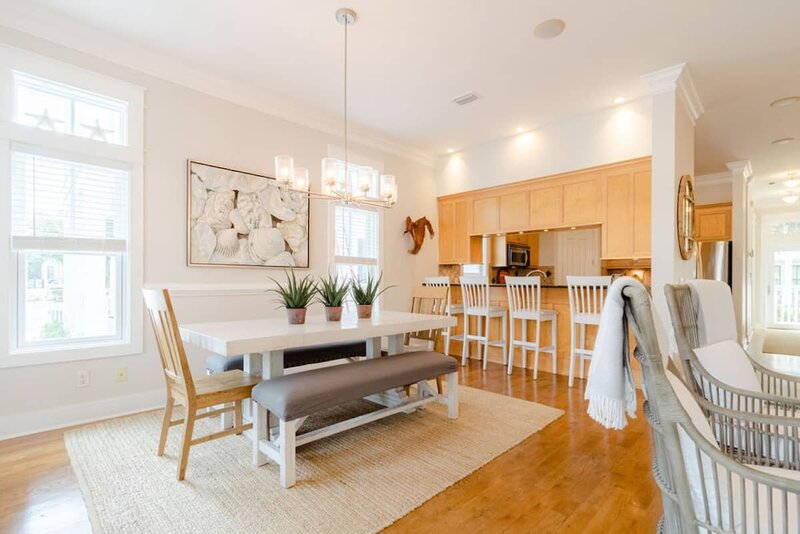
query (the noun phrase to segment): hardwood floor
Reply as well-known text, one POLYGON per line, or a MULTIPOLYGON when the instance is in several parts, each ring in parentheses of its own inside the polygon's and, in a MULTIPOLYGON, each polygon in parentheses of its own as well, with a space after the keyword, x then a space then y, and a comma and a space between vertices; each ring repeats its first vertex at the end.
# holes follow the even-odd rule
MULTIPOLYGON (((510 378, 500 365, 492 364, 484 373, 476 360, 462 369, 461 384, 537 402, 565 410, 565 415, 525 441, 435 497, 388 528, 385 532, 584 532, 613 533, 654 532, 661 513, 660 495, 650 475, 651 445, 649 430, 642 414, 622 432, 606 431, 587 417, 582 381, 576 379, 576 388, 568 389, 566 377, 540 373, 538 382, 533 382, 531 373, 516 369, 510 378)), ((35 533, 91 531, 83 499, 63 444, 63 429, 0 442, 0 532, 35 533)))

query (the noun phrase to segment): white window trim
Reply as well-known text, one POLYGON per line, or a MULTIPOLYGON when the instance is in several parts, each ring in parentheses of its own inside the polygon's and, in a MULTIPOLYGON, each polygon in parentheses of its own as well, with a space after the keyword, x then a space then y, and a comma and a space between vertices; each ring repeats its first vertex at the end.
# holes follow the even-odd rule
MULTIPOLYGON (((377 263, 371 258, 363 258, 347 256, 338 256, 335 254, 336 246, 335 223, 335 207, 338 205, 347 205, 343 203, 328 202, 328 256, 329 260, 328 265, 329 271, 335 272, 334 268, 338 263, 369 265, 376 265, 379 273, 382 272, 384 261, 384 210, 380 208, 368 207, 363 206, 358 208, 377 212, 378 217, 379 232, 378 235, 378 254, 377 263)), ((381 309, 381 300, 380 296, 377 300, 377 308, 381 309)))
POLYGON ((0 45, 0 112, 0 202, 5 203, 0 211, 9 214, 0 218, 0 279, 0 302, 8 303, 0 306, 0 368, 25 366, 140 354, 143 349, 143 307, 141 293, 143 278, 143 182, 144 88, 71 65, 12 47, 0 45), (13 337, 17 331, 16 284, 12 287, 10 278, 16 271, 15 257, 10 250, 10 142, 41 146, 79 158, 114 161, 116 165, 125 164, 130 173, 130 237, 126 252, 126 267, 130 274, 123 285, 126 321, 122 340, 85 346, 73 346, 55 347, 51 350, 15 348, 13 337), (38 130, 13 123, 12 97, 13 93, 12 74, 13 69, 124 100, 128 102, 128 146, 102 143, 91 139, 38 130))

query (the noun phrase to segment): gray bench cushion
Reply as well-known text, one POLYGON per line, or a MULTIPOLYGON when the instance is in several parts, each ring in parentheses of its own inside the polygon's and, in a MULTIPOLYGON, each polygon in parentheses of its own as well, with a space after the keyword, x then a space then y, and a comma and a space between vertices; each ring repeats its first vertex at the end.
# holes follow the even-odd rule
MULTIPOLYGON (((311 346, 294 349, 286 350, 284 356, 284 367, 288 368, 330 361, 343 358, 366 356, 366 341, 359 342, 346 342, 311 346)), ((229 357, 218 355, 212 355, 206 359, 206 368, 213 373, 219 373, 232 370, 244 370, 243 356, 229 357)))
POLYGON ((293 420, 332 407, 390 389, 407 385, 457 371, 458 365, 454 358, 439 353, 424 351, 377 358, 298 373, 263 381, 252 390, 252 399, 283 420, 293 420))

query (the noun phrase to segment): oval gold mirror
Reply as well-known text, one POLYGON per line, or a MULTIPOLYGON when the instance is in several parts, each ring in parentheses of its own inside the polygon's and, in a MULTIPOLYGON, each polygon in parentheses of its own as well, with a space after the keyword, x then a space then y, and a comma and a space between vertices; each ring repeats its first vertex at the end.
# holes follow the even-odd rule
POLYGON ((694 253, 695 243, 693 237, 694 209, 695 201, 693 189, 693 182, 690 175, 685 175, 681 177, 678 188, 677 203, 677 230, 678 244, 681 256, 683 260, 688 260, 692 258, 694 253))

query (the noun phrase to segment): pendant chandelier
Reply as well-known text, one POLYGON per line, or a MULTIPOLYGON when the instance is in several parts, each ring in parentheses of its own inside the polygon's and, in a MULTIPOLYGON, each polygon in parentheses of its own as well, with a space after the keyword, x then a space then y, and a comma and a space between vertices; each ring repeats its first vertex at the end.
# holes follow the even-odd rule
POLYGON ((300 167, 295 167, 293 157, 286 155, 275 156, 275 177, 280 188, 286 189, 305 195, 309 198, 328 200, 350 204, 380 207, 391 207, 397 202, 398 190, 394 175, 380 175, 378 170, 365 166, 357 166, 356 181, 352 182, 348 157, 347 88, 347 67, 348 27, 356 23, 356 14, 352 9, 343 8, 336 11, 336 21, 344 26, 344 89, 343 93, 344 113, 344 167, 336 158, 322 158, 322 192, 310 191, 309 169, 300 167))

